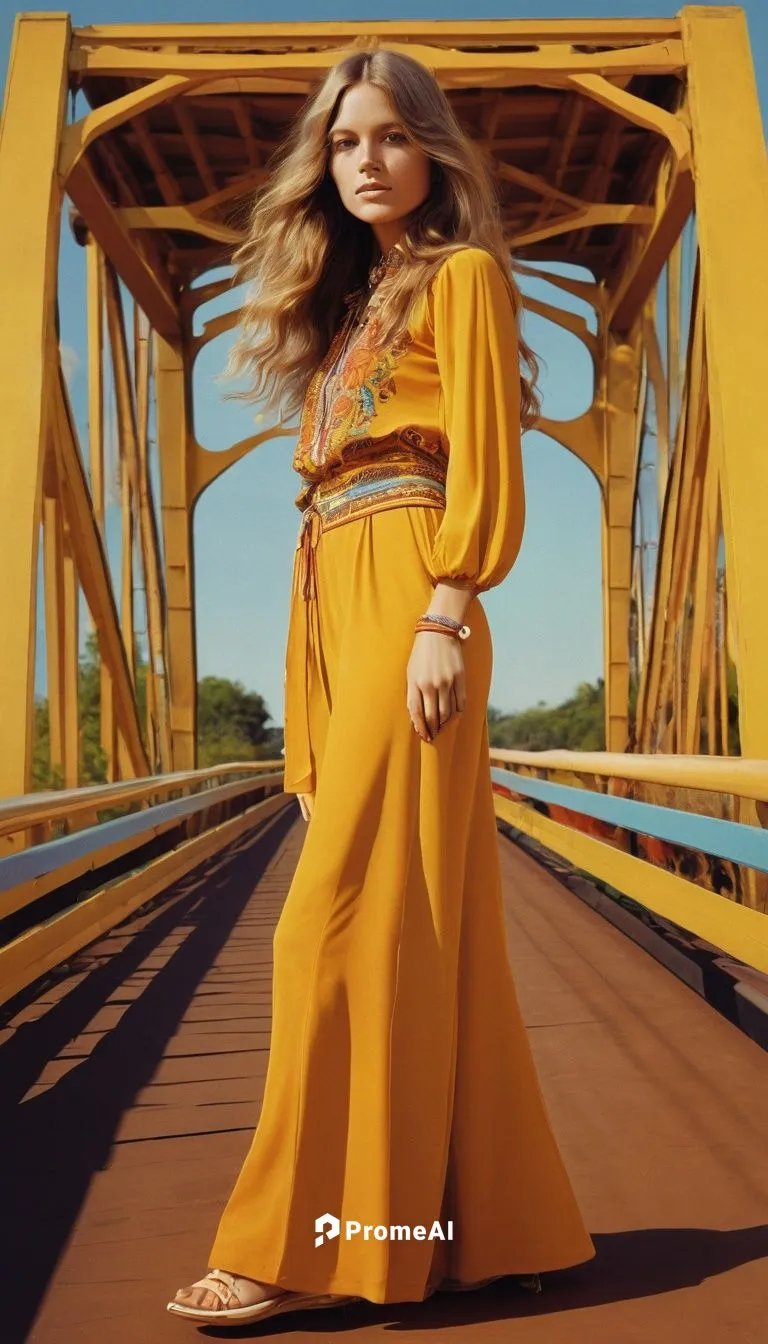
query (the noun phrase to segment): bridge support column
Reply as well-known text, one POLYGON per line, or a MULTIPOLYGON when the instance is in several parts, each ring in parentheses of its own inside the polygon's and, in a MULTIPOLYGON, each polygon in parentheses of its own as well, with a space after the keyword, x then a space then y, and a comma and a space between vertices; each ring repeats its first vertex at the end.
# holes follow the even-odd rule
POLYGON ((172 759, 173 770, 195 769, 197 760, 197 675, 192 517, 193 507, 190 462, 190 413, 189 362, 184 340, 169 340, 155 332, 155 381, 157 412, 157 430, 162 480, 162 518, 166 579, 167 647, 172 759))
POLYGON ((768 758, 768 700, 765 670, 768 663, 768 603, 765 584, 768 571, 768 534, 764 506, 768 493, 768 455, 765 448, 765 383, 768 364, 768 268, 764 262, 768 231, 768 170, 745 16, 740 9, 691 7, 680 11, 688 74, 696 185, 696 209, 706 327, 706 352, 712 449, 720 465, 727 586, 734 623, 738 675, 740 743, 742 756, 768 758))
POLYGON ((0 757, 0 798, 29 792, 32 780, 38 561, 44 459, 49 430, 51 380, 57 359, 56 296, 62 191, 57 178, 57 158, 66 105, 70 27, 67 15, 21 15, 16 19, 0 137, 0 291, 9 321, 0 325, 0 363, 4 385, 0 493, 0 537, 3 543, 0 570, 0 609, 3 625, 3 653, 0 663, 0 700, 3 722, 3 747, 0 757))
POLYGON ((637 430, 635 413, 639 378, 639 344, 636 331, 633 339, 623 342, 608 330, 600 375, 604 454, 602 509, 603 612, 605 688, 605 749, 610 752, 624 752, 628 749, 630 673, 629 638, 633 543, 632 530, 635 486, 634 469, 637 430))

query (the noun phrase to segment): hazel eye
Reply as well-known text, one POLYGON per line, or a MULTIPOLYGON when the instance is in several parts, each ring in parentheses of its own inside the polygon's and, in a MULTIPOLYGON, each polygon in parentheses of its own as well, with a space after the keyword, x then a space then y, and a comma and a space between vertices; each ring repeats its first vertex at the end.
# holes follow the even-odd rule
MULTIPOLYGON (((333 150, 342 148, 354 142, 349 138, 339 138, 334 141, 329 142, 329 147, 333 150)), ((387 139, 394 137, 395 140, 406 141, 407 139, 406 134, 399 132, 390 132, 384 137, 387 139)))

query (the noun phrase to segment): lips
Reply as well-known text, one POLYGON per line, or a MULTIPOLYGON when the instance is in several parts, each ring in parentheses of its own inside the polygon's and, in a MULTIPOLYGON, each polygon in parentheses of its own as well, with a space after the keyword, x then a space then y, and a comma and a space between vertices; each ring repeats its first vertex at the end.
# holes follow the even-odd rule
POLYGON ((381 184, 373 183, 368 183, 357 189, 357 194, 362 194, 375 191, 385 191, 390 189, 381 184))

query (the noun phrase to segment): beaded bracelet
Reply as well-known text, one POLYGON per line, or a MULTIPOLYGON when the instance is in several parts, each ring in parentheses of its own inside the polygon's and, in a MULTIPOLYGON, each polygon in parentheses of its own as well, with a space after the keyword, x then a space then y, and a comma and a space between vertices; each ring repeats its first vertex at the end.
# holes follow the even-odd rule
POLYGON ((417 623, 414 628, 415 632, 424 631, 438 633, 454 638, 458 637, 457 633, 446 628, 437 626, 433 624, 417 623))
POLYGON ((443 614, 431 613, 428 612, 421 615, 420 620, 427 622, 433 622, 447 627, 456 631, 461 626, 461 622, 443 614))
POLYGON ((464 640, 468 638, 471 632, 469 626, 451 618, 428 613, 421 616, 415 625, 415 630, 437 631, 464 640))

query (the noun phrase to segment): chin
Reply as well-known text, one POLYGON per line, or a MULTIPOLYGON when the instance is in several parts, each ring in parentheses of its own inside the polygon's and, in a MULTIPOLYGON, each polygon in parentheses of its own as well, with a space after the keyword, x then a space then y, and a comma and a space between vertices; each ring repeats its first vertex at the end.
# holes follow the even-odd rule
POLYGON ((365 222, 370 221, 371 216, 374 215, 378 223, 380 221, 393 222, 401 217, 399 213, 384 205, 372 202, 363 210, 355 209, 353 212, 358 218, 365 222))

